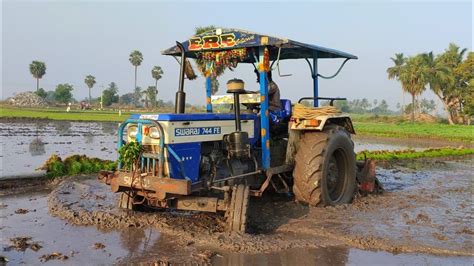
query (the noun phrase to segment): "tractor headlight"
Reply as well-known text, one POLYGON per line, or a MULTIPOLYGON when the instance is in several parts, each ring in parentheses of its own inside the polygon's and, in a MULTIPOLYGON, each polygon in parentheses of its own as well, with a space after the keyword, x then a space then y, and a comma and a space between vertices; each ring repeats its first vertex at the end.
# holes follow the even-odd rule
POLYGON ((160 138, 160 134, 158 128, 156 127, 150 127, 149 130, 149 137, 153 138, 154 139, 158 139, 160 138))
POLYGON ((133 138, 133 139, 136 138, 138 131, 138 127, 136 126, 131 126, 127 128, 127 133, 128 137, 133 138))

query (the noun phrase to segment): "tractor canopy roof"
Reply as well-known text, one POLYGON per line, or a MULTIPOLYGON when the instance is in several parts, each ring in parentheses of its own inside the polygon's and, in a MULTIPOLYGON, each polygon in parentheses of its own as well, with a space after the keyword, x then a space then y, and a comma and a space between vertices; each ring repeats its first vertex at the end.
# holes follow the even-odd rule
MULTIPOLYGON (((202 52, 220 51, 245 48, 248 51, 245 58, 242 58, 241 62, 254 63, 258 54, 258 47, 269 47, 270 56, 269 60, 274 60, 316 58, 334 58, 357 59, 357 56, 344 52, 315 45, 308 44, 288 39, 282 38, 236 29, 223 29, 218 28, 192 37, 181 44, 185 47, 186 58, 199 58, 202 52)), ((163 55, 180 56, 181 52, 178 46, 174 46, 161 52, 163 55)))

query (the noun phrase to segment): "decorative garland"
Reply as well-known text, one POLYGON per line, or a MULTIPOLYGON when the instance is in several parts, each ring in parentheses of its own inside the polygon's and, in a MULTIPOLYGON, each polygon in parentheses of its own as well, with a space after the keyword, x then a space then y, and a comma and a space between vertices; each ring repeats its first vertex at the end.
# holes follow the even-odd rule
POLYGON ((243 61, 247 56, 247 52, 246 48, 239 48, 235 49, 220 51, 211 51, 203 52, 199 53, 198 58, 203 61, 204 69, 201 70, 207 78, 209 75, 217 76, 226 68, 235 68, 239 62, 243 61))

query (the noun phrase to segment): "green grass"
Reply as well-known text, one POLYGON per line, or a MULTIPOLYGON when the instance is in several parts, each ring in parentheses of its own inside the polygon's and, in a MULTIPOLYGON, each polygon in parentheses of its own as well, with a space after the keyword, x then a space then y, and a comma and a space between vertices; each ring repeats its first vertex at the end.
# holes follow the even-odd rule
POLYGON ((466 148, 440 148, 436 149, 429 149, 421 151, 410 150, 392 151, 388 151, 384 150, 380 151, 363 151, 359 152, 356 156, 357 160, 362 160, 365 158, 373 159, 383 161, 387 161, 402 160, 422 158, 450 157, 455 156, 459 156, 470 155, 474 154, 474 149, 466 148))
POLYGON ((129 117, 130 113, 126 112, 122 112, 122 116, 119 116, 118 111, 113 111, 73 110, 66 112, 66 108, 20 108, 5 106, 0 106, 0 118, 35 118, 57 120, 85 121, 122 121, 129 117))
POLYGON ((355 121, 354 126, 357 134, 371 136, 402 138, 418 138, 439 139, 451 141, 459 141, 471 143, 474 143, 474 126, 458 125, 452 125, 436 123, 416 123, 412 124, 411 122, 391 123, 375 122, 359 122, 355 121))
POLYGON ((168 109, 164 110, 149 111, 141 110, 136 110, 132 112, 122 110, 121 114, 120 116, 118 110, 71 110, 70 112, 66 112, 66 107, 60 108, 61 107, 41 108, 21 108, 3 105, 0 105, 0 118, 34 118, 56 120, 83 121, 112 121, 119 122, 123 121, 129 117, 131 113, 168 113, 173 111, 168 109))

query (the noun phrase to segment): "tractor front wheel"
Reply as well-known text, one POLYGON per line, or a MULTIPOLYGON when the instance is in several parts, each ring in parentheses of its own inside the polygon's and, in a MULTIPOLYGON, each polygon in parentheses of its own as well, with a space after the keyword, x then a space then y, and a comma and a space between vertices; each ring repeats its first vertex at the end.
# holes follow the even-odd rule
POLYGON ((356 163, 353 143, 348 132, 343 127, 337 126, 331 126, 321 132, 312 131, 303 133, 295 159, 295 165, 293 175, 294 180, 293 191, 297 201, 306 203, 312 206, 326 206, 350 203, 353 199, 356 187, 356 163))
POLYGON ((245 233, 246 229, 247 216, 247 212, 249 200, 249 186, 241 184, 233 187, 232 191, 230 204, 228 209, 226 213, 227 222, 229 231, 245 233))

